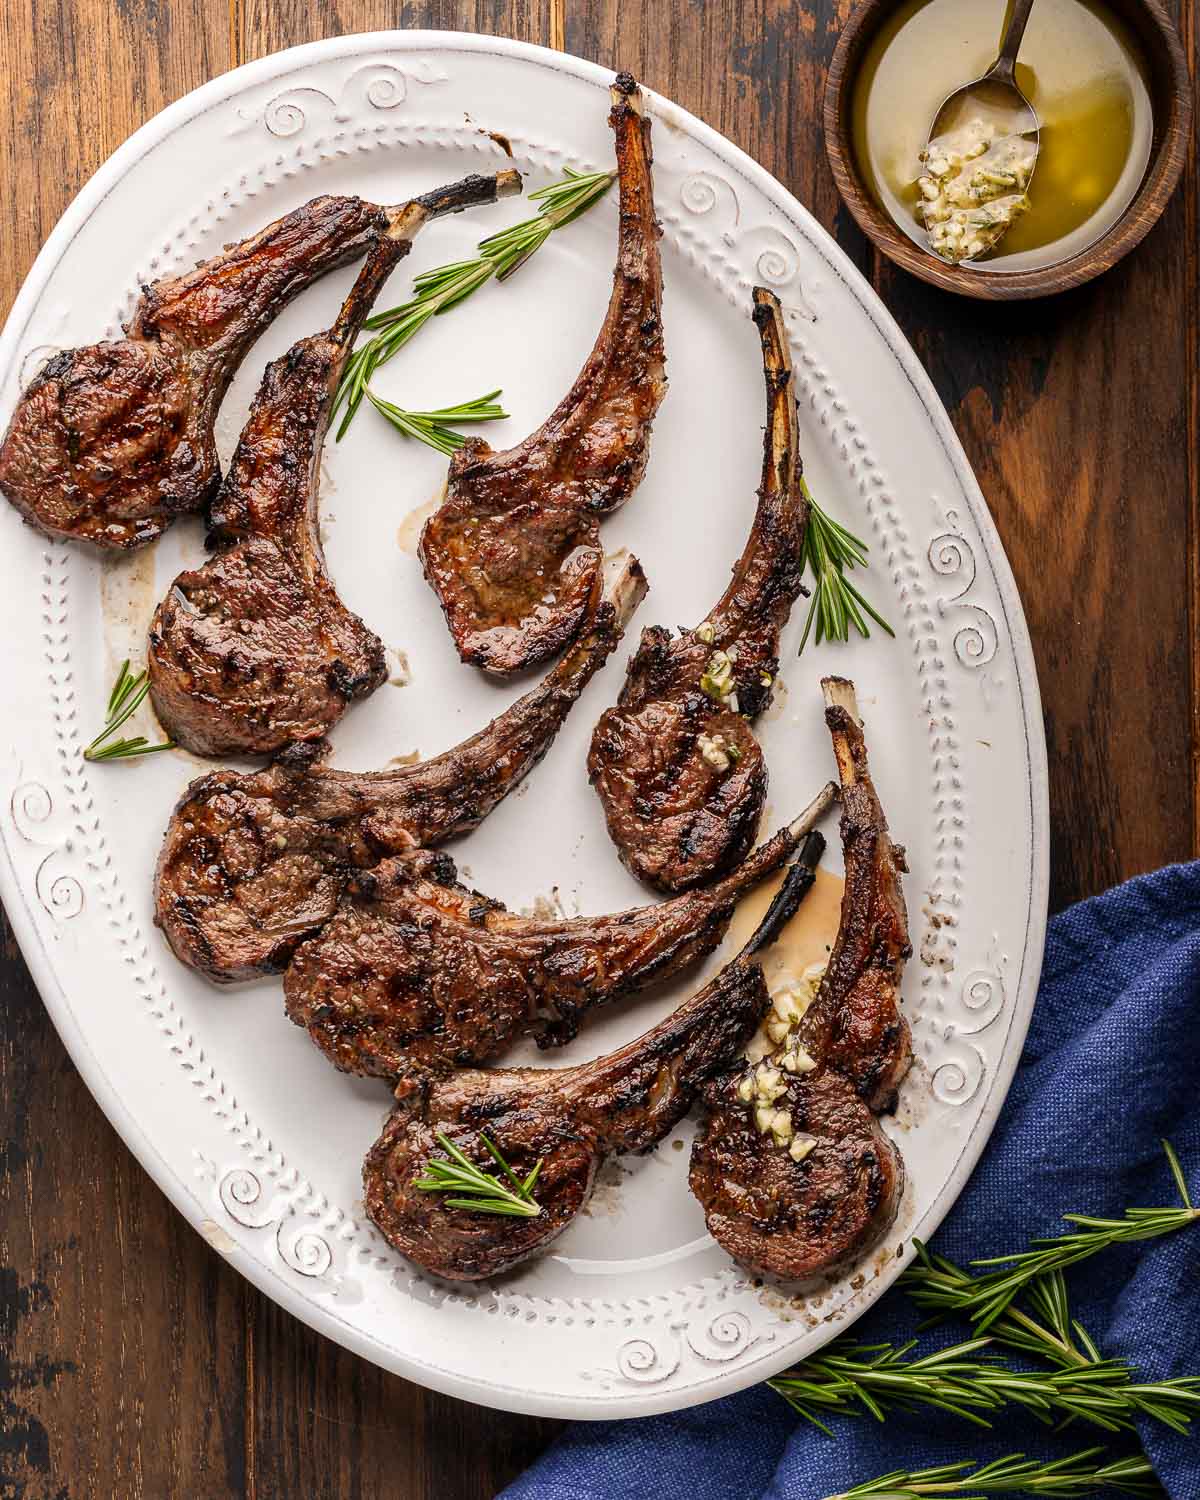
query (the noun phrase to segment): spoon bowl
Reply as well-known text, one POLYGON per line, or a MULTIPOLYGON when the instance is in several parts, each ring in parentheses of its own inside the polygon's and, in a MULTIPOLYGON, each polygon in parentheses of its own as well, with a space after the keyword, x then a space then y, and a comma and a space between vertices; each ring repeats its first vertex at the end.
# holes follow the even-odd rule
POLYGON ((972 118, 977 117, 994 130, 1030 137, 1036 148, 1041 124, 1035 109, 1014 81, 996 79, 989 73, 956 89, 940 105, 929 132, 929 144, 959 128, 972 118))

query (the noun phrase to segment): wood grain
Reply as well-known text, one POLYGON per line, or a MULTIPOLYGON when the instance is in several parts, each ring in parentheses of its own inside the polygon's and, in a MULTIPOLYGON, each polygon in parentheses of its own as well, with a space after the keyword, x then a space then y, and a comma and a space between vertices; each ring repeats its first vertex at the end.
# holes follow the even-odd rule
MULTIPOLYGON (((325 34, 390 26, 474 29, 554 45, 633 72, 719 128, 781 178, 828 227, 877 286, 932 374, 980 477, 1011 558, 1031 627, 1047 713, 1053 826, 1053 901, 1056 908, 1138 871, 1200 851, 1200 656, 1195 649, 1200 421, 1200 258, 1195 161, 1164 219, 1129 259, 1097 283, 1049 302, 996 310, 947 297, 881 261, 841 205, 826 164, 818 121, 823 77, 851 0, 436 0, 398 4, 393 0, 230 0, 226 9, 197 0, 36 0, 0 9, 0 168, 9 190, 0 243, 0 310, 6 311, 43 240, 75 191, 123 139, 170 100, 230 66, 325 34)), ((244 1283, 175 1213, 111 1131, 67 1060, 6 931, 0 985, 0 1500, 167 1499, 487 1500, 539 1451, 555 1424, 494 1414, 425 1392, 379 1371, 309 1332, 244 1283)), ((1198 0, 1174 3, 1195 69, 1198 0)))

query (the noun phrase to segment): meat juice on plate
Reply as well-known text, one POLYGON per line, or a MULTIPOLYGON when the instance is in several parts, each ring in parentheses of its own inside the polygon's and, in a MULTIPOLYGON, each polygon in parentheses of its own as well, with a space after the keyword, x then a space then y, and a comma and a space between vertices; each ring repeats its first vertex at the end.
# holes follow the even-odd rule
MULTIPOLYGON (((816 869, 813 886, 801 906, 760 960, 769 993, 774 997, 805 981, 806 971, 825 964, 838 932, 844 883, 844 879, 821 866, 816 869)), ((739 951, 757 928, 786 877, 782 870, 740 900, 721 951, 730 956, 739 951)), ((771 1040, 766 1036, 765 1026, 747 1048, 747 1055, 755 1062, 771 1050, 771 1040)))
MULTIPOLYGON (((1021 176, 995 197, 997 224, 984 226, 985 246, 968 257, 977 270, 1013 272, 1053 264, 1081 251, 1107 231, 1136 194, 1148 161, 1154 128, 1141 50, 1123 22, 1109 10, 1088 0, 1039 0, 1031 15, 1015 77, 1041 121, 1040 150, 1025 209, 1021 176)), ((949 215, 929 223, 925 205, 952 208, 934 197, 948 174, 931 174, 922 158, 930 122, 949 93, 985 71, 995 56, 1006 12, 1005 0, 905 0, 879 31, 864 54, 853 96, 853 138, 856 157, 869 190, 897 225, 917 243, 953 260, 962 259, 968 238, 943 243, 949 215)), ((973 120, 963 120, 965 168, 974 162, 973 120)), ((1003 130, 988 129, 987 139, 1004 141, 1003 130)))

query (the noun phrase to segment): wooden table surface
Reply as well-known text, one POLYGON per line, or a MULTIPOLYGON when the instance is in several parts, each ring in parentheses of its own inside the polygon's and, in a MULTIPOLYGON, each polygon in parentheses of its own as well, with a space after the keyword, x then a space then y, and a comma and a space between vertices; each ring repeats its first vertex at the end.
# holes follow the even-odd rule
MULTIPOLYGON (((1138 872, 1197 854, 1197 473, 1200 448, 1200 256, 1194 152, 1183 187, 1146 243, 1106 278, 1051 302, 982 307, 938 293, 880 262, 837 203, 817 120, 825 67, 851 0, 427 0, 304 0, 32 0, 0 11, 0 179, 6 186, 0 257, 0 310, 6 313, 39 247, 79 187, 134 129, 187 90, 244 61, 329 34, 400 26, 475 30, 555 46, 636 75, 712 124, 778 176, 832 231, 896 315, 939 389, 987 496, 1018 580, 1033 638, 1046 714, 1051 787, 1053 910, 1138 872)), ((203 1243, 137 1165, 85 1090, 52 1029, 6 925, 0 967, 0 1498, 8 1500, 258 1497, 262 1500, 455 1500, 492 1496, 554 1437, 556 1423, 490 1412, 421 1390, 354 1357, 280 1312, 203 1243)), ((1199 0, 1167 0, 1179 19, 1195 69, 1199 0)))

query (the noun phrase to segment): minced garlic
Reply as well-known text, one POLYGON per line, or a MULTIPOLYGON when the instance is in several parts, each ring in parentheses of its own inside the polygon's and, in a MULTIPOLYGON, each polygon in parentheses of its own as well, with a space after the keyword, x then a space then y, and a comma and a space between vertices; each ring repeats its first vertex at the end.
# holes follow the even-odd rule
POLYGON ((781 988, 772 998, 772 1009, 765 1029, 778 1050, 750 1066, 735 1088, 739 1098, 749 1106, 755 1127, 761 1135, 770 1134, 777 1145, 788 1148, 793 1161, 802 1162, 818 1143, 815 1138, 795 1131, 791 1110, 776 1104, 788 1091, 787 1075, 798 1076, 812 1071, 819 1065, 801 1042, 798 1027, 817 996, 826 965, 818 963, 806 968, 799 980, 781 988))
POLYGON ((992 248, 1030 203, 1025 193, 1036 160, 1037 144, 1026 135, 995 133, 978 117, 931 141, 920 155, 924 169, 917 183, 922 198, 917 210, 928 233, 931 250, 953 263, 977 258, 992 248))
POLYGON ((720 733, 714 735, 700 734, 697 739, 697 746, 705 762, 717 770, 722 772, 727 770, 741 758, 741 750, 720 733))
POLYGON ((780 1067, 789 1073, 802 1075, 812 1071, 817 1067, 817 1063, 800 1042, 794 1042, 789 1049, 781 1054, 779 1059, 780 1067))
POLYGON ((736 649, 728 651, 718 650, 712 654, 700 681, 701 690, 719 704, 729 707, 734 712, 738 711, 736 683, 733 673, 736 649))

